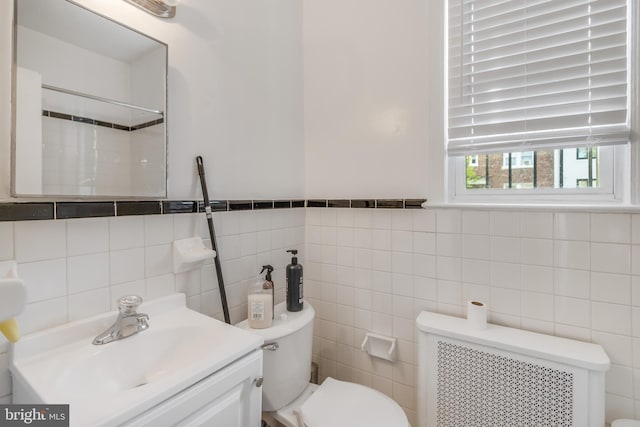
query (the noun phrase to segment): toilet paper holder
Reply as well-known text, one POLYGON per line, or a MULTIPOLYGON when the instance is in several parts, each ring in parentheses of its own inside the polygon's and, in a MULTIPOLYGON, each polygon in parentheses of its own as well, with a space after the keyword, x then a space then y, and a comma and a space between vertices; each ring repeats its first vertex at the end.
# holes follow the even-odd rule
POLYGON ((361 346, 361 349, 367 352, 371 356, 394 362, 396 360, 397 350, 397 339, 395 338, 367 332, 361 346))

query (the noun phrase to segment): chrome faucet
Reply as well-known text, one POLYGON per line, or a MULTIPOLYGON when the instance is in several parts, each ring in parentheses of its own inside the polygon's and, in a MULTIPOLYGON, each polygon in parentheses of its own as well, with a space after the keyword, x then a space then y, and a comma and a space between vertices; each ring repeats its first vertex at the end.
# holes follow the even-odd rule
POLYGON ((141 313, 137 313, 137 308, 142 302, 142 298, 136 295, 124 296, 118 300, 119 310, 119 314, 114 324, 109 328, 94 338, 92 342, 95 346, 105 344, 131 336, 148 328, 148 324, 149 316, 141 313))

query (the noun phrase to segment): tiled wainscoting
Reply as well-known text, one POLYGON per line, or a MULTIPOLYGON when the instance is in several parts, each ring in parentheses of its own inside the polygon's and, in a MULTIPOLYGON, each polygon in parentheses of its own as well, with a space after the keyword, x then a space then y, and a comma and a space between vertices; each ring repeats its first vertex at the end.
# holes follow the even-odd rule
MULTIPOLYGON (((369 385, 395 398, 415 423, 416 355, 414 319, 420 310, 427 309, 463 317, 465 301, 476 298, 489 303, 491 322, 603 344, 613 363, 607 377, 607 420, 622 417, 640 417, 640 214, 458 209, 384 209, 358 208, 367 204, 321 201, 306 205, 315 207, 214 212, 214 219, 233 323, 246 317, 246 289, 264 263, 274 264, 278 303, 284 299, 284 269, 290 258, 285 249, 298 247, 305 270, 305 297, 316 309, 314 360, 320 364, 320 379, 330 376, 369 385), (366 330, 399 338, 398 362, 394 364, 372 359, 359 349, 366 330)), ((0 261, 16 259, 29 291, 29 304, 19 320, 23 334, 114 309, 115 300, 123 294, 136 293, 149 300, 175 291, 186 292, 191 308, 222 318, 214 265, 210 263, 196 271, 173 275, 171 241, 196 235, 209 239, 204 213, 171 213, 163 208, 164 214, 28 221, 0 221, 0 261)), ((11 393, 8 344, 0 337, 0 402, 9 402, 11 393)))
POLYGON ((612 366, 607 375, 607 419, 640 417, 640 214, 496 210, 443 209, 411 210, 329 209, 307 208, 305 283, 306 295, 317 311, 314 356, 320 367, 320 379, 331 376, 371 386, 391 396, 403 406, 413 424, 416 408, 416 352, 415 317, 423 309, 464 317, 464 303, 470 299, 480 299, 489 305, 490 322, 602 344, 611 359, 612 366), (394 364, 369 358, 359 347, 367 330, 396 337, 399 341, 399 361, 394 364))
MULTIPOLYGON (((209 243, 208 227, 204 213, 175 214, 6 222, 0 222, 0 261, 17 259, 19 274, 24 280, 28 290, 28 305, 18 319, 21 332, 25 334, 115 309, 116 300, 124 294, 137 294, 148 300, 176 292, 186 292, 189 307, 222 320, 222 311, 214 264, 210 262, 198 270, 177 274, 172 273, 172 240, 200 236, 209 243)), ((232 323, 246 318, 247 285, 254 280, 262 265, 269 263, 275 267, 274 275, 278 302, 284 301, 284 267, 291 261, 285 249, 298 248, 303 253, 305 210, 296 208, 213 213, 232 323)), ((0 334, 0 403, 8 403, 11 397, 11 379, 8 371, 9 345, 0 334)))

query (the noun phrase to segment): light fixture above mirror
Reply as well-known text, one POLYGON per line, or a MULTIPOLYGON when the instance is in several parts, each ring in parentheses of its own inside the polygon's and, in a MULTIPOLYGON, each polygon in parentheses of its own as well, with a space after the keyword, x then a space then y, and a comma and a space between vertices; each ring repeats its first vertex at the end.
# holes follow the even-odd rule
POLYGON ((176 7, 180 0, 124 0, 156 16, 164 18, 171 18, 175 16, 176 12, 176 7))

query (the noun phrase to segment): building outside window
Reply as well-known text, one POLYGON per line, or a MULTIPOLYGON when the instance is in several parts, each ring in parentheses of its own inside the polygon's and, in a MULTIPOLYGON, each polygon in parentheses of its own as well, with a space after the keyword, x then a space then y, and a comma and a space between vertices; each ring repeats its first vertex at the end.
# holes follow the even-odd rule
POLYGON ((578 147, 576 150, 576 159, 581 160, 588 159, 590 155, 591 157, 592 158, 597 158, 597 153, 598 151, 596 147, 588 148, 590 147, 578 147))
POLYGON ((597 149, 592 150, 590 158, 581 159, 580 148, 573 149, 565 149, 530 152, 492 154, 467 156, 466 179, 465 184, 467 189, 531 189, 535 188, 558 189, 567 188, 571 189, 590 188, 598 188, 598 165, 597 149))

